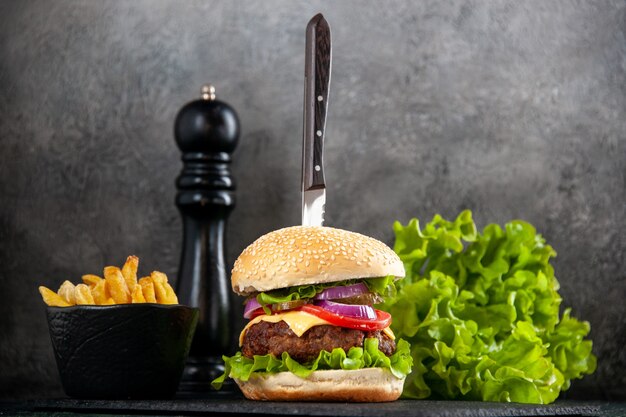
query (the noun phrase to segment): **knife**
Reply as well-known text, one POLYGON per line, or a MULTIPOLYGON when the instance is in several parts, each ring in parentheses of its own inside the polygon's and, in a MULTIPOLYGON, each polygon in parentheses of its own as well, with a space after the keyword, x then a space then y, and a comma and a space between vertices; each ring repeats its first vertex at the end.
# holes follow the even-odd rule
POLYGON ((304 115, 302 167, 302 224, 306 226, 323 226, 326 198, 326 190, 323 163, 323 149, 325 134, 331 67, 331 42, 330 29, 328 24, 321 13, 313 17, 309 22, 306 29, 304 99, 304 115))

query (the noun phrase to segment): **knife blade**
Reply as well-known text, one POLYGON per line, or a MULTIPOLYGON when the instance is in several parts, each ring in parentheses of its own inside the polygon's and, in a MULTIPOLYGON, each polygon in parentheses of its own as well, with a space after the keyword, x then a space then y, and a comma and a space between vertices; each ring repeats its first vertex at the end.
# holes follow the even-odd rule
POLYGON ((306 29, 304 99, 303 143, 302 164, 302 225, 323 226, 326 198, 326 188, 323 163, 323 150, 326 126, 331 68, 331 44, 330 27, 321 13, 313 17, 309 22, 306 29))

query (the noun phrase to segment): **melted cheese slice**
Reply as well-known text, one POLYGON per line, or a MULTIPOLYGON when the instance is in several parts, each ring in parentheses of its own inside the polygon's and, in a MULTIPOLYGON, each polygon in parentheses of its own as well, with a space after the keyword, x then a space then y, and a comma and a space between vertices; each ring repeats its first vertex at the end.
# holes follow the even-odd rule
MULTIPOLYGON (((244 328, 240 334, 239 339, 239 346, 242 346, 244 337, 247 330, 252 326, 262 321, 273 323, 284 321, 297 336, 301 337, 306 331, 315 326, 324 325, 333 325, 330 323, 312 314, 301 311, 291 311, 284 313, 278 313, 270 315, 264 315, 258 316, 250 321, 244 328)), ((388 326, 387 328, 380 330, 391 339, 395 341, 395 336, 391 329, 388 326)))

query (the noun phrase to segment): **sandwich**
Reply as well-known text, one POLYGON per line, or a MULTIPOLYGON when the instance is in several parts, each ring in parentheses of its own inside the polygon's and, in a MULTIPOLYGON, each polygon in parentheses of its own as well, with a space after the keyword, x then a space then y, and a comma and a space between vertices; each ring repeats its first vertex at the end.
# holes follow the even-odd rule
POLYGON ((239 337, 240 351, 231 357, 224 356, 225 372, 212 383, 219 388, 227 376, 233 378, 247 399, 279 401, 338 401, 371 402, 394 401, 401 395, 404 381, 411 369, 412 362, 408 342, 397 340, 389 327, 391 315, 374 307, 395 291, 394 281, 405 276, 403 264, 396 254, 382 242, 364 235, 330 227, 314 226, 294 226, 271 232, 259 238, 244 250, 234 264, 231 280, 233 291, 245 297, 244 317, 249 320, 239 337))

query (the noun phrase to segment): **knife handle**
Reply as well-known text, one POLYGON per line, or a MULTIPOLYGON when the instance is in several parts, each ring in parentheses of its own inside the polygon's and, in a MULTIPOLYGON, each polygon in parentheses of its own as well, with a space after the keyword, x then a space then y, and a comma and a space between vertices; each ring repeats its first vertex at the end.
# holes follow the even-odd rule
POLYGON ((314 54, 307 54, 305 58, 305 114, 304 151, 305 155, 303 167, 303 191, 325 187, 325 182, 323 160, 323 153, 328 103, 331 61, 331 46, 330 29, 326 21, 320 13, 308 23, 306 37, 307 51, 314 51, 314 54))

